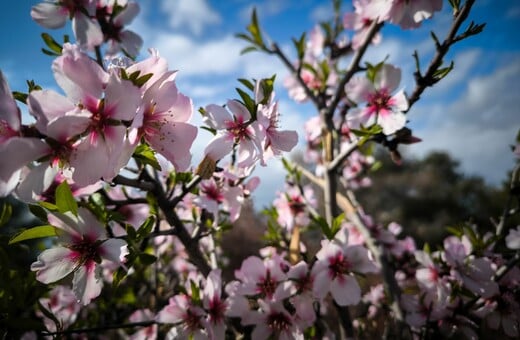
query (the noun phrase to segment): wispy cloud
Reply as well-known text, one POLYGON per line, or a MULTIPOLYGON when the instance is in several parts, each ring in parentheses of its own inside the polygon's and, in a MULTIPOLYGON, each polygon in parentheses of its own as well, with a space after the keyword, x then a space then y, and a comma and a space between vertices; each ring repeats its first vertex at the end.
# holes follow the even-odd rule
POLYGON ((220 14, 211 7, 207 0, 163 0, 161 3, 161 9, 168 14, 170 28, 174 28, 187 27, 194 35, 200 35, 206 26, 220 23, 222 21, 220 14))

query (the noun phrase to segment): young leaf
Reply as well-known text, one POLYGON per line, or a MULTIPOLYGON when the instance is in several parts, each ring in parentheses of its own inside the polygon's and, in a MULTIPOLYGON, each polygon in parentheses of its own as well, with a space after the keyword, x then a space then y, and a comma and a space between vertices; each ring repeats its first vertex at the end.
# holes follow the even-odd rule
POLYGON ((0 216, 0 227, 4 225, 8 222, 12 215, 12 207, 9 203, 5 202, 3 205, 2 210, 0 216))
POLYGON ((44 42, 50 50, 58 55, 61 55, 62 51, 62 46, 56 42, 52 36, 47 33, 42 33, 41 35, 44 42))
POLYGON ((12 244, 27 240, 32 239, 47 237, 57 236, 56 228, 51 225, 43 225, 24 230, 18 233, 11 238, 8 244, 12 244))
POLYGON ((154 226, 155 221, 155 217, 153 216, 149 216, 142 224, 138 229, 137 231, 137 235, 136 236, 137 240, 141 240, 148 236, 152 230, 154 226))
POLYGON ((153 264, 157 259, 157 257, 151 254, 145 253, 143 252, 138 255, 139 260, 143 265, 147 266, 153 264))
POLYGON ((145 144, 139 144, 134 152, 133 157, 138 161, 146 165, 146 164, 150 165, 155 169, 160 171, 161 169, 160 165, 157 159, 156 159, 154 151, 147 145, 145 144))
POLYGON ((68 181, 64 181, 57 187, 55 193, 56 205, 60 213, 65 213, 71 211, 76 216, 78 212, 78 208, 77 203, 67 182, 68 181))
POLYGON ((246 79, 242 78, 239 78, 238 81, 244 85, 247 88, 251 91, 254 91, 254 84, 250 81, 246 79))

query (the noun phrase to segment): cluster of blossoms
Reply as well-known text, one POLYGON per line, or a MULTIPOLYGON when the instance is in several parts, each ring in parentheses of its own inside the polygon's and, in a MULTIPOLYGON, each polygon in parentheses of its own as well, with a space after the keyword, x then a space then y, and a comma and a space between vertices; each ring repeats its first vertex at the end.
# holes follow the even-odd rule
POLYGON ((34 6, 31 11, 31 16, 37 23, 46 28, 54 29, 63 27, 70 18, 72 22, 72 27, 77 43, 84 49, 91 51, 105 43, 107 46, 106 55, 114 55, 121 51, 125 54, 136 57, 143 44, 142 38, 134 32, 124 28, 124 26, 130 24, 140 11, 138 2, 123 0, 67 0, 55 1, 43 2, 34 6))
MULTIPOLYGON (((398 223, 380 226, 358 206, 344 216, 329 208, 327 220, 316 215, 321 207, 312 187, 301 183, 301 174, 294 176, 274 201, 272 228, 279 230, 282 237, 243 261, 232 277, 226 278, 219 266, 227 261, 217 241, 226 225, 238 221, 242 206, 259 184, 259 178, 252 176, 254 167, 293 149, 299 141, 296 131, 280 129, 280 109, 273 90, 273 78, 243 83, 252 94, 239 90, 241 100, 229 99, 225 105, 210 104, 201 109, 206 129, 213 133, 197 170, 191 169, 191 148, 199 130, 189 122, 194 111, 191 99, 178 91, 174 72, 153 48, 149 57, 137 63, 119 54, 136 57, 142 45, 140 36, 124 28, 140 11, 136 2, 123 0, 65 0, 40 3, 30 11, 34 20, 46 28, 59 28, 71 19, 76 42, 54 47, 53 76, 65 95, 33 85, 22 99, 35 123, 22 125, 21 112, 4 76, 0 72, 0 158, 11 160, 0 165, 0 196, 11 194, 34 205, 47 225, 35 228, 57 235, 52 247, 41 252, 31 268, 39 282, 56 285, 41 299, 38 313, 48 331, 58 333, 91 312, 84 306, 113 293, 122 285, 130 305, 120 317, 141 328, 126 332, 120 329, 118 335, 139 339, 172 338, 223 339, 234 330, 249 332, 252 339, 303 339, 307 337, 333 338, 341 325, 332 325, 326 320, 337 316, 344 324, 349 307, 360 306, 365 312, 354 315, 353 324, 359 333, 367 332, 371 323, 381 330, 388 316, 399 317, 388 305, 396 303, 412 337, 431 334, 476 336, 476 329, 484 324, 511 337, 519 337, 520 300, 518 258, 520 247, 520 226, 504 235, 481 235, 470 226, 445 239, 437 251, 418 250, 413 238, 404 236, 398 223), (299 235, 313 230, 313 224, 320 224, 321 233, 314 244, 299 235), (121 172, 136 173, 136 178, 124 177, 121 172), (103 66, 102 53, 110 62, 103 66), (140 300, 148 292, 153 298, 140 300)), ((314 26, 307 41, 296 41, 299 57, 284 83, 295 102, 313 101, 321 114, 305 123, 306 151, 303 158, 315 166, 315 175, 326 184, 334 175, 346 190, 371 184, 367 174, 375 159, 360 145, 369 141, 380 143, 398 156, 397 144, 418 142, 406 125, 406 114, 413 102, 399 88, 402 70, 385 62, 345 68, 341 57, 363 52, 368 45, 381 41, 380 27, 386 22, 413 29, 442 8, 442 0, 354 0, 354 12, 338 16, 333 26, 314 26)), ((274 54, 284 53, 265 46, 254 19, 247 40, 274 54)), ((335 187, 333 194, 348 201, 335 187)))

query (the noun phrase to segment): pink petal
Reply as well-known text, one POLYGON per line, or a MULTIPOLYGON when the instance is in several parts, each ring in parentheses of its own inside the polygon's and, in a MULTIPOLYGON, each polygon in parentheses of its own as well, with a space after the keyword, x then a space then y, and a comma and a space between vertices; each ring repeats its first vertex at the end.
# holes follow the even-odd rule
POLYGON ((331 288, 332 279, 331 278, 328 272, 328 270, 323 270, 318 273, 315 276, 313 288, 313 292, 315 296, 319 299, 323 299, 327 294, 331 288))
POLYGON ((298 142, 298 134, 294 131, 289 131, 285 130, 283 131, 268 131, 268 136, 270 137, 272 146, 273 149, 282 151, 289 152, 295 147, 298 142))
POLYGON ((113 21, 116 26, 124 26, 129 25, 132 21, 138 14, 140 10, 138 3, 134 2, 128 2, 126 6, 120 13, 116 15, 113 21))
POLYGON ((100 26, 98 22, 88 17, 80 11, 77 11, 74 15, 72 22, 72 26, 74 34, 79 44, 84 48, 88 50, 93 50, 94 47, 102 44, 104 37, 100 26))
POLYGON ((347 259, 352 265, 352 271, 360 273, 370 273, 370 272, 374 273, 378 272, 377 266, 369 259, 369 255, 368 250, 364 247, 360 245, 356 245, 354 246, 350 246, 345 249, 344 253, 347 259))
POLYGON ((36 167, 29 170, 19 185, 16 191, 17 197, 25 202, 32 203, 36 200, 40 199, 40 195, 50 187, 54 181, 56 176, 59 172, 54 168, 49 166, 49 164, 43 163, 36 167))
POLYGON ((12 95, 11 90, 2 72, 0 70, 0 121, 3 120, 9 125, 9 127, 15 131, 19 131, 20 127, 20 112, 12 95))
POLYGON ((208 156, 215 161, 217 161, 223 158, 233 150, 234 140, 226 134, 218 134, 209 142, 204 151, 204 154, 208 156))
POLYGON ((138 56, 139 52, 143 45, 143 39, 137 34, 132 31, 126 30, 122 32, 121 31, 120 36, 121 41, 120 44, 122 49, 131 56, 138 56))
POLYGON ((204 122, 209 126, 214 129, 224 129, 227 127, 226 124, 228 122, 232 122, 233 118, 227 110, 221 106, 213 104, 211 104, 205 107, 206 114, 203 118, 204 122))
POLYGON ((0 164, 0 180, 8 182, 12 177, 14 172, 20 169, 29 163, 45 155, 50 153, 50 148, 46 143, 36 138, 12 137, 2 144, 0 144, 0 159, 4 160, 0 164))
POLYGON ((126 254, 128 256, 127 244, 124 240, 112 238, 113 239, 109 239, 102 243, 99 249, 101 257, 102 257, 120 265, 124 263, 126 254))
POLYGON ((401 80, 401 69, 389 64, 384 64, 376 75, 374 82, 377 89, 387 89, 389 93, 390 93, 397 89, 401 80))
POLYGON ((36 279, 41 282, 47 284, 57 281, 72 273, 77 263, 74 258, 72 250, 62 247, 56 247, 44 251, 38 256, 37 261, 31 264, 31 271, 37 271, 36 275, 36 279))
POLYGON ((32 91, 29 95, 27 101, 30 113, 36 118, 36 126, 39 131, 47 135, 47 126, 50 121, 62 116, 66 113, 75 109, 75 104, 71 102, 68 98, 51 90, 38 90, 36 91, 32 91))
POLYGON ((42 26, 46 28, 53 29, 60 28, 64 26, 68 18, 69 12, 63 7, 55 3, 49 3, 43 2, 36 5, 31 8, 31 15, 32 19, 42 26))
POLYGON ((9 195, 16 187, 18 184, 20 180, 21 170, 16 170, 9 179, 5 180, 0 179, 0 197, 5 197, 9 195))
POLYGON ((191 162, 191 154, 190 150, 198 131, 196 127, 186 123, 181 123, 173 121, 165 121, 168 116, 164 115, 165 119, 159 126, 159 132, 151 136, 147 136, 147 140, 152 147, 170 161, 175 167, 176 171, 185 171, 189 166, 191 162))
POLYGON ((79 301, 84 305, 89 304, 91 300, 97 297, 101 292, 103 284, 101 277, 101 267, 97 266, 94 261, 89 260, 85 264, 80 266, 74 275, 73 282, 73 290, 75 294, 79 301))
POLYGON ((357 281, 354 277, 347 275, 340 275, 334 279, 331 284, 330 287, 331 294, 338 305, 342 306, 358 304, 361 299, 361 290, 357 281))
POLYGON ((52 68, 56 81, 65 92, 67 96, 75 103, 81 102, 87 105, 86 101, 100 100, 103 90, 110 76, 98 64, 85 54, 81 52, 78 46, 66 42, 63 46, 62 55, 53 62, 52 68))
POLYGON ((70 164, 74 169, 72 178, 78 186, 84 186, 96 183, 97 181, 101 180, 106 171, 107 166, 109 163, 109 153, 104 142, 99 138, 96 145, 91 145, 86 141, 82 142, 72 154, 70 158, 70 164))
POLYGON ((132 84, 132 82, 127 80, 123 80, 113 74, 109 79, 105 92, 105 113, 112 118, 130 121, 136 116, 137 110, 141 102, 141 94, 139 88, 132 84))
POLYGON ((248 121, 251 117, 251 115, 247 108, 242 104, 239 102, 235 100, 227 100, 227 105, 230 111, 233 113, 235 117, 240 118, 244 121, 248 121))
POLYGON ((406 123, 406 115, 400 112, 391 113, 384 115, 380 114, 378 118, 378 124, 382 127, 384 135, 389 135, 394 133, 404 127, 406 123))
POLYGON ((375 89, 373 85, 367 78, 363 77, 353 77, 345 86, 345 91, 348 98, 356 103, 362 103, 367 101, 368 95, 375 92, 375 89))

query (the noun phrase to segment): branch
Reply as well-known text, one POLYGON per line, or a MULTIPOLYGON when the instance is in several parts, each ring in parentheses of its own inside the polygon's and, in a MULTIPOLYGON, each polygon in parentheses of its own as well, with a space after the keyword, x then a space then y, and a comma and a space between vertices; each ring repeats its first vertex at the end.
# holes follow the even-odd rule
POLYGON ((144 181, 137 179, 133 179, 125 177, 121 175, 117 175, 112 181, 113 184, 117 184, 124 185, 136 188, 147 191, 151 191, 155 188, 155 184, 152 182, 144 181))
POLYGON ((334 160, 327 165, 327 170, 334 171, 355 151, 358 147, 359 146, 357 142, 352 144, 348 147, 348 148, 344 150, 338 155, 334 158, 334 160))
MULTIPOLYGON (((373 254, 375 259, 381 268, 385 287, 389 295, 391 307, 395 314, 395 316, 400 324, 403 320, 403 313, 399 303, 401 292, 400 288, 395 278, 394 273, 386 257, 382 248, 372 236, 369 229, 364 223, 352 199, 346 197, 337 191, 336 195, 338 204, 345 213, 346 217, 353 223, 365 239, 366 244, 368 248, 373 254)), ((294 165, 298 170, 312 182, 324 189, 325 187, 325 181, 317 177, 299 165, 294 165)))
POLYGON ((182 191, 179 195, 173 198, 171 202, 171 206, 174 207, 186 196, 186 194, 190 192, 194 187, 200 183, 203 178, 200 175, 196 174, 189 183, 185 186, 183 186, 182 191))
POLYGON ((144 321, 132 323, 108 325, 95 327, 79 329, 74 329, 66 330, 55 332, 42 332, 42 335, 47 336, 65 335, 85 333, 96 333, 107 330, 120 329, 139 327, 147 327, 156 324, 156 322, 152 320, 148 321, 144 321))
POLYGON ((361 46, 357 49, 349 66, 345 74, 341 80, 338 86, 330 104, 325 115, 329 119, 331 119, 342 97, 344 91, 344 87, 352 77, 360 68, 359 64, 368 46, 377 32, 383 27, 383 23, 378 23, 375 20, 370 27, 366 37, 361 46))
POLYGON ((325 105, 311 90, 303 80, 299 71, 294 66, 283 52, 276 43, 271 43, 271 49, 267 49, 267 53, 276 55, 296 78, 298 82, 302 87, 307 95, 312 101, 319 110, 325 105))
MULTIPOLYGON (((434 75, 442 64, 444 56, 445 56, 452 45, 463 38, 464 34, 457 36, 457 33, 463 23, 467 18, 473 5, 476 0, 467 0, 462 9, 457 13, 454 21, 447 35, 442 44, 440 44, 436 39, 436 52, 430 63, 424 77, 420 72, 419 67, 415 73, 416 81, 416 86, 412 94, 408 99, 408 108, 405 113, 410 110, 414 103, 418 101, 421 95, 427 87, 431 86, 437 82, 434 75)), ((419 57, 415 56, 417 61, 419 57)), ((435 34, 431 35, 435 38, 435 34)))

